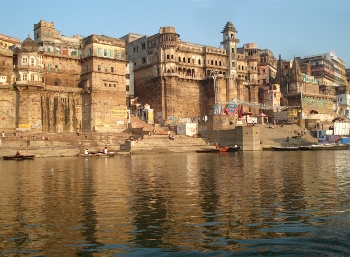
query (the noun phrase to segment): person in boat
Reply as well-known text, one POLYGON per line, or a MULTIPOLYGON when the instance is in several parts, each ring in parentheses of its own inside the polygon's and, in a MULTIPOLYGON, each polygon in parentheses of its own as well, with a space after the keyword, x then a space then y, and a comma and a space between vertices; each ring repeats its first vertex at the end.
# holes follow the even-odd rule
POLYGON ((108 152, 107 146, 106 146, 103 151, 104 154, 107 154, 108 152))
POLYGON ((89 154, 88 150, 87 148, 84 152, 84 154, 89 154))
POLYGON ((18 150, 16 153, 16 156, 20 156, 21 155, 18 150))

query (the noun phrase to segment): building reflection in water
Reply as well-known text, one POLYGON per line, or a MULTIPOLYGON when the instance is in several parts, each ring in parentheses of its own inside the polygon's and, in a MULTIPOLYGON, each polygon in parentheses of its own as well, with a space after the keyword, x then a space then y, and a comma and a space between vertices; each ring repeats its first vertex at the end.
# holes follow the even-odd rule
POLYGON ((337 211, 341 211, 349 200, 342 199, 345 191, 349 189, 349 176, 343 167, 345 162, 333 152, 304 152, 300 151, 287 154, 280 152, 251 152, 223 154, 176 154, 117 156, 107 159, 59 158, 35 160, 31 162, 0 162, 1 225, 0 237, 4 239, 0 244, 10 254, 22 251, 40 251, 48 256, 57 255, 82 255, 92 252, 102 252, 106 254, 127 251, 131 249, 171 249, 171 251, 195 251, 234 250, 239 251, 256 240, 263 239, 289 238, 303 236, 312 231, 314 227, 324 225, 321 218, 337 211))

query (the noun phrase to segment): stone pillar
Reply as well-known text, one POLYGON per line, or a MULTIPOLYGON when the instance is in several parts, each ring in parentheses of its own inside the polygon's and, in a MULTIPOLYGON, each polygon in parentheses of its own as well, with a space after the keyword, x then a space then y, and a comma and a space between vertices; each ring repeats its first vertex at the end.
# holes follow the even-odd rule
POLYGON ((237 126, 235 130, 235 136, 237 144, 237 145, 241 146, 241 149, 245 151, 260 151, 262 148, 260 142, 261 138, 260 133, 260 128, 256 126, 237 126))

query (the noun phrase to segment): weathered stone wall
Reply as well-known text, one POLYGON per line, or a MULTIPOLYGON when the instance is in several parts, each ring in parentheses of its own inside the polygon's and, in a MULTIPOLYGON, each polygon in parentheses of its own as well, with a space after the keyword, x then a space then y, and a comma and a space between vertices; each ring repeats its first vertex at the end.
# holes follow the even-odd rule
POLYGON ((261 141, 260 128, 257 126, 239 126, 235 128, 235 132, 236 144, 242 147, 241 149, 245 151, 254 151, 261 150, 261 146, 260 141, 261 141))

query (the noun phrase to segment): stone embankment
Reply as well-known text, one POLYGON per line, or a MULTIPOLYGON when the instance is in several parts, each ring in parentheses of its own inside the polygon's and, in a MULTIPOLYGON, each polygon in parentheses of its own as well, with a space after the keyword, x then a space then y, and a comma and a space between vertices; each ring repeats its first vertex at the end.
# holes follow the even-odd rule
MULTIPOLYGON (((193 152, 198 149, 211 147, 215 147, 215 139, 189 137, 182 135, 175 135, 174 140, 169 140, 166 129, 157 128, 155 132, 145 132, 116 134, 108 134, 88 133, 84 134, 70 133, 30 133, 22 132, 12 133, 7 133, 5 140, 2 140, 0 147, 0 155, 13 155, 17 150, 24 154, 36 154, 37 157, 68 156, 75 156, 87 149, 91 151, 101 151, 106 145, 111 151, 115 151, 119 154, 158 153, 175 152, 193 152)), ((273 146, 280 146, 301 145, 316 144, 317 140, 308 130, 304 136, 303 131, 298 125, 285 125, 284 127, 276 126, 272 129, 267 125, 256 125, 260 128, 261 141, 260 141, 262 149, 267 149, 273 146), (294 138, 298 132, 303 135, 299 138, 294 138), (289 142, 286 141, 289 136, 289 142)), ((221 141, 220 145, 225 147, 225 141, 221 141)))
POLYGON ((317 144, 318 141, 316 136, 316 132, 311 132, 307 130, 304 135, 304 129, 300 127, 296 124, 284 125, 283 127, 279 126, 266 124, 267 125, 257 125, 260 129, 261 140, 262 148, 270 148, 276 146, 300 146, 304 145, 317 144), (287 142, 287 138, 289 138, 289 142, 287 142), (298 132, 300 136, 298 138, 298 132))
MULTIPOLYGON (((232 142, 232 138, 223 139, 211 138, 190 137, 182 135, 178 135, 168 127, 156 127, 146 123, 136 117, 132 117, 132 129, 120 134, 108 133, 33 133, 17 131, 6 131, 6 135, 5 140, 2 139, 0 145, 0 156, 9 155, 13 155, 18 151, 23 154, 34 154, 38 157, 75 156, 87 149, 94 151, 101 151, 106 145, 109 150, 114 151, 120 154, 155 153, 176 152, 192 152, 198 149, 211 147, 214 148, 216 140, 222 146, 227 146, 227 142, 232 142), (175 136, 174 140, 169 140, 168 135, 168 131, 175 136)), ((259 129, 261 138, 260 143, 262 149, 268 149, 274 146, 307 145, 317 143, 317 139, 314 134, 308 131, 304 134, 304 130, 297 125, 274 126, 268 125, 256 125, 259 129), (303 135, 299 138, 296 138, 298 132, 303 135), (289 137, 289 142, 286 141, 289 137)))

